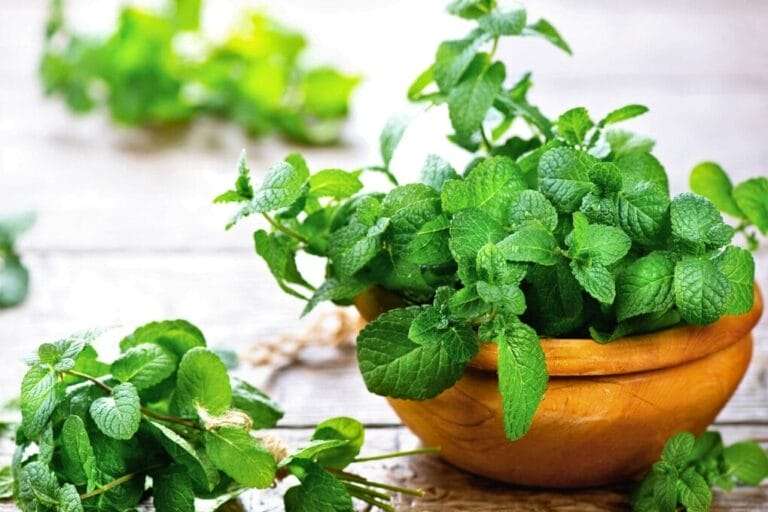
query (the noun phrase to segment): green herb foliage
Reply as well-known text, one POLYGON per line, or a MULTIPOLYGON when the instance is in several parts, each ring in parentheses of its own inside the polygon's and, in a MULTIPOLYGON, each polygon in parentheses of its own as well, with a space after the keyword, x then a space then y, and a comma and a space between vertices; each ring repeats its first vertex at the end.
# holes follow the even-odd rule
POLYGON ((20 257, 15 248, 15 244, 18 237, 32 226, 35 216, 28 214, 5 217, 0 217, 0 309, 12 307, 21 303, 27 296, 29 284, 29 272, 22 262, 20 257))
POLYGON ((330 67, 307 67, 300 62, 307 43, 301 34, 281 26, 261 13, 249 12, 223 42, 208 41, 199 26, 203 0, 174 0, 159 12, 129 5, 121 10, 114 33, 102 38, 80 35, 65 22, 62 0, 52 0, 45 47, 40 66, 41 77, 46 94, 60 96, 75 113, 86 113, 98 107, 107 108, 116 123, 133 126, 158 126, 185 123, 204 115, 225 118, 241 126, 252 136, 275 132, 291 139, 312 144, 328 144, 336 141, 349 109, 349 99, 359 80, 330 67))
POLYGON ((719 432, 706 432, 698 438, 689 433, 685 432, 674 436, 667 441, 660 459, 637 488, 632 498, 632 509, 637 512, 673 512, 684 509, 690 512, 709 511, 713 498, 712 489, 716 487, 729 492, 737 485, 758 486, 768 475, 768 457, 759 444, 747 440, 725 447, 719 432))
MULTIPOLYGON (((284 412, 256 387, 231 377, 217 354, 207 348, 201 331, 188 322, 180 320, 148 323, 121 341, 121 355, 109 365, 101 361, 91 344, 102 331, 86 331, 55 342, 39 345, 20 386, 22 421, 16 435, 16 452, 11 466, 0 471, 0 497, 13 497, 23 511, 114 511, 135 509, 145 496, 150 477, 154 508, 160 512, 194 512, 196 499, 208 500, 236 495, 249 488, 265 489, 284 477, 295 476, 298 483, 285 494, 287 511, 322 510, 345 512, 353 510, 353 497, 385 511, 392 511, 389 491, 420 495, 418 491, 372 482, 344 469, 358 461, 365 434, 362 424, 351 418, 333 418, 319 424, 307 445, 289 454, 279 439, 255 430, 274 427, 284 412)), ((376 459, 434 451, 426 449, 380 455, 376 459)))
MULTIPOLYGON (((247 164, 241 159, 236 187, 216 199, 241 204, 233 223, 255 212, 264 215, 272 230, 255 232, 256 248, 285 292, 307 299, 306 313, 324 299, 346 305, 370 286, 386 289, 399 297, 403 307, 383 314, 360 333, 357 340, 359 366, 368 389, 380 395, 417 400, 432 398, 454 385, 483 342, 499 345, 499 381, 506 433, 512 441, 525 435, 546 389, 547 375, 539 336, 592 337, 603 344, 633 333, 653 331, 684 322, 697 325, 710 324, 726 314, 745 314, 753 304, 754 263, 748 251, 729 245, 734 232, 708 198, 688 193, 671 198, 665 168, 651 153, 653 142, 628 132, 612 130, 612 126, 647 112, 647 107, 632 104, 613 110, 595 122, 584 107, 570 109, 552 121, 528 101, 530 74, 505 88, 506 67, 493 59, 493 51, 501 37, 526 35, 541 36, 565 50, 568 46, 548 22, 527 23, 524 10, 503 11, 491 1, 454 1, 448 10, 476 25, 465 38, 441 43, 434 64, 416 80, 408 95, 414 100, 447 105, 454 132, 450 139, 473 153, 474 159, 461 173, 437 155, 427 155, 420 183, 397 185, 387 193, 356 192, 359 171, 348 172, 343 184, 328 184, 321 196, 312 182, 329 171, 311 172, 304 159, 294 154, 269 169, 260 187, 251 185, 247 164), (295 262, 300 250, 327 261, 325 281, 315 288, 303 278, 295 262), (521 125, 524 133, 507 134, 512 124, 521 125)), ((392 154, 404 131, 399 123, 390 122, 380 140, 383 165, 365 168, 391 173, 392 154)))

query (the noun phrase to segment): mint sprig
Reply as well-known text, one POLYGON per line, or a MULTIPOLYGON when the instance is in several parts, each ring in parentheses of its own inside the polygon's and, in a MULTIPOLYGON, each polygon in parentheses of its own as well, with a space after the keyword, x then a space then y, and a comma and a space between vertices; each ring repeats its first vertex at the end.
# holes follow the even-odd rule
POLYGON ((318 425, 306 446, 290 453, 280 440, 257 430, 273 428, 284 412, 257 388, 230 376, 219 355, 207 348, 201 331, 185 320, 151 322, 120 341, 121 355, 110 364, 100 362, 91 344, 102 331, 89 331, 39 346, 21 385, 22 421, 16 436, 17 449, 11 467, 0 471, 0 494, 7 498, 11 493, 22 510, 72 512, 87 510, 106 511, 134 509, 149 494, 157 511, 194 511, 196 500, 224 499, 250 489, 264 489, 285 478, 295 477, 298 483, 284 495, 288 511, 317 511, 320 502, 325 510, 352 511, 354 498, 385 511, 394 511, 389 502, 395 492, 421 496, 420 491, 370 481, 348 470, 350 465, 368 460, 434 452, 426 449, 361 458, 365 435, 364 426, 350 417, 331 418, 318 425))

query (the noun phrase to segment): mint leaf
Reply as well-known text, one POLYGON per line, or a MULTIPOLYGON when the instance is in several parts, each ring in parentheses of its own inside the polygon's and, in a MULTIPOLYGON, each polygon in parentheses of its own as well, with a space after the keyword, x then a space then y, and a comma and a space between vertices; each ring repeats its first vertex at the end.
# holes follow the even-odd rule
POLYGON ((295 242, 288 237, 281 234, 273 233, 268 234, 265 230, 256 230, 254 234, 254 243, 257 254, 263 258, 282 290, 289 294, 303 298, 303 296, 289 287, 286 283, 291 283, 306 287, 310 286, 297 269, 295 260, 296 256, 295 242))
POLYGON ((520 35, 523 31, 527 22, 527 17, 526 10, 521 7, 515 7, 511 8, 504 8, 495 10, 484 16, 478 19, 479 26, 487 33, 495 37, 520 35))
POLYGON ((176 370, 178 359, 174 353, 158 345, 152 344, 141 344, 130 348, 111 364, 111 372, 114 377, 121 382, 130 382, 139 390, 145 389, 158 384, 173 374, 176 370))
POLYGON ((436 190, 437 192, 441 192, 445 183, 449 180, 458 180, 460 177, 451 165, 440 157, 433 154, 428 155, 423 167, 422 166, 420 181, 436 190))
POLYGON ((524 224, 528 222, 535 221, 540 223, 544 227, 550 231, 554 231, 558 223, 558 215, 556 210, 543 194, 534 190, 524 190, 513 195, 511 204, 509 210, 509 215, 508 222, 513 229, 518 229, 524 224))
POLYGON ((31 439, 37 438, 43 431, 56 405, 63 397, 63 387, 57 380, 56 374, 53 369, 46 365, 36 364, 25 373, 21 386, 21 404, 22 422, 21 427, 25 435, 31 439))
POLYGON ((389 311, 368 325, 358 336, 357 345, 358 362, 367 387, 371 392, 385 396, 418 400, 432 398, 455 383, 461 376, 467 364, 477 351, 477 341, 471 327, 464 325, 456 325, 444 330, 424 333, 416 341, 407 334, 412 323, 424 308, 413 307, 389 311))
POLYGON ((636 151, 620 157, 615 161, 615 165, 621 170, 624 191, 632 191, 642 186, 646 183, 653 183, 665 196, 669 196, 669 190, 668 177, 664 168, 658 160, 648 152, 636 151))
POLYGON ((499 349, 498 374, 504 412, 504 424, 507 438, 514 441, 524 436, 529 429, 538 406, 542 399, 547 385, 547 371, 544 355, 539 338, 534 330, 522 323, 515 322, 498 332, 496 341, 499 349))
POLYGON ((468 67, 460 82, 453 87, 448 96, 448 106, 451 123, 457 135, 461 138, 469 137, 479 129, 500 90, 505 77, 505 67, 499 62, 491 64, 487 54, 478 54, 468 67))
POLYGON ((610 112, 598 124, 601 126, 606 126, 634 118, 646 113, 649 109, 645 106, 637 104, 630 104, 610 112))
POLYGON ((197 417, 197 407, 205 409, 208 413, 215 416, 223 414, 230 407, 232 400, 232 393, 229 378, 226 367, 216 354, 203 348, 198 347, 191 350, 185 354, 179 365, 177 376, 177 385, 173 400, 173 406, 181 415, 189 417, 197 417))
POLYGON ((688 468, 680 477, 678 484, 679 501, 685 507, 688 512, 709 512, 712 500, 712 494, 708 484, 704 478, 692 468, 688 468))
POLYGON ((148 421, 146 425, 151 434, 175 462, 185 467, 192 480, 199 489, 210 492, 219 482, 219 473, 204 456, 205 454, 197 451, 189 441, 174 431, 158 422, 148 421))
POLYGON ((467 209, 456 214, 451 221, 449 246, 452 253, 457 262, 473 262, 479 250, 488 243, 496 243, 504 237, 504 229, 500 224, 482 210, 476 209, 467 209))
POLYGON ((717 248, 727 244, 733 236, 733 229, 724 223, 721 214, 709 200, 697 195, 686 193, 675 198, 672 202, 670 208, 670 216, 672 232, 675 237, 697 248, 717 248))
POLYGON ((596 224, 589 224, 582 213, 574 213, 574 229, 571 244, 571 253, 574 258, 582 260, 588 260, 603 266, 611 265, 625 256, 631 247, 631 240, 623 231, 615 227, 596 224))
POLYGON ((25 465, 21 470, 18 476, 18 500, 23 510, 30 510, 49 509, 59 505, 59 501, 58 497, 59 489, 55 475, 42 462, 34 461, 25 465))
POLYGON ((340 280, 336 278, 328 278, 313 294, 302 313, 302 317, 306 315, 314 309, 320 302, 328 300, 335 301, 350 300, 370 286, 366 282, 355 279, 340 280))
POLYGON ((550 200, 559 211, 569 213, 577 210, 586 194, 595 190, 595 185, 590 181, 589 166, 593 164, 582 154, 570 148, 554 148, 543 154, 539 162, 538 171, 540 191, 550 200))
POLYGON ((557 262, 559 248, 553 235, 543 226, 536 224, 527 224, 498 243, 498 247, 506 259, 517 262, 530 262, 548 266, 553 265, 557 262))
MULTIPOLYGON (((623 181, 621 170, 615 164, 608 162, 600 162, 589 168, 590 179, 596 186, 598 195, 602 197, 611 197, 616 193, 622 189, 623 181)), ((582 201, 582 207, 585 205, 582 201)))
POLYGON ((568 44, 554 27, 546 19, 540 19, 533 24, 527 26, 524 32, 524 35, 528 35, 542 37, 571 56, 572 50, 568 44))
POLYGON ((286 512, 354 512, 352 500, 344 485, 330 473, 324 470, 319 464, 306 460, 295 460, 288 468, 295 474, 299 474, 301 484, 290 488, 285 494, 284 501, 286 512))
POLYGON ((571 263, 571 268, 576 279, 587 292, 598 301, 604 304, 613 304, 616 294, 614 276, 604 265, 596 262, 581 262, 574 259, 571 263))
POLYGON ((630 189, 621 191, 618 196, 618 213, 619 227, 636 242, 643 245, 658 245, 663 238, 663 234, 666 226, 669 207, 669 199, 657 186, 651 183, 644 183, 630 189))
POLYGON ((406 251, 408 261, 420 265, 438 265, 450 262, 452 258, 449 246, 449 234, 450 222, 445 216, 440 215, 422 225, 409 242, 406 251))
POLYGON ((365 439, 364 425, 352 418, 344 417, 339 417, 326 420, 318 424, 312 436, 312 441, 329 440, 345 441, 343 445, 330 448, 319 453, 315 459, 321 466, 342 469, 349 465, 359 454, 365 439))
POLYGON ((168 321, 152 322, 138 328, 130 335, 123 339, 120 343, 120 350, 124 352, 135 346, 146 343, 154 343, 173 352, 180 358, 191 348, 205 346, 206 342, 203 334, 198 328, 185 320, 166 320, 168 321))
POLYGON ((69 480, 77 485, 86 486, 89 492, 96 487, 97 477, 96 458, 84 422, 79 416, 71 415, 64 421, 60 435, 60 452, 63 468, 69 480))
POLYGON ((360 223, 353 223, 340 230, 336 231, 332 237, 329 251, 335 273, 342 279, 350 278, 359 271, 367 264, 382 250, 382 237, 390 225, 390 218, 383 217, 378 220, 375 225, 369 227, 360 223))
POLYGON ((503 224, 508 221, 510 204, 517 193, 526 189, 519 167, 510 159, 506 157, 492 157, 483 161, 473 169, 469 176, 463 180, 449 180, 444 185, 441 196, 443 210, 447 213, 455 213, 468 208, 477 208, 482 210, 484 214, 490 215, 498 222, 503 224))
POLYGON ((578 107, 567 111, 559 117, 556 127, 559 135, 569 144, 575 146, 583 144, 585 140, 587 133, 594 125, 586 109, 582 107, 578 107))
POLYGON ((733 197, 739 208, 749 220, 753 224, 764 234, 768 234, 768 178, 762 177, 758 177, 750 179, 739 184, 733 189, 733 197))
POLYGON ((478 29, 470 34, 465 39, 446 41, 439 45, 436 55, 434 70, 434 78, 440 90, 445 93, 450 92, 463 76, 475 57, 480 46, 488 41, 488 35, 483 31, 478 29))
POLYGON ((663 461, 673 465, 677 469, 682 472, 691 459, 695 448, 695 438, 690 432, 682 432, 668 439, 663 449, 661 457, 663 461))
POLYGON ((574 276, 565 258, 560 257, 554 267, 549 267, 534 265, 529 269, 526 279, 528 285, 526 297, 528 309, 525 321, 532 324, 537 331, 544 336, 559 336, 577 329, 581 326, 584 320, 584 303, 581 286, 574 276))
POLYGON ((730 284, 731 289, 726 308, 726 314, 744 314, 752 309, 754 301, 755 264, 751 254, 745 249, 729 246, 724 251, 716 260, 717 267, 725 276, 730 284))
POLYGON ((184 467, 176 465, 156 473, 152 474, 153 490, 153 504, 156 510, 175 512, 195 512, 195 498, 191 480, 184 467))
POLYGON ((403 115, 396 115, 389 119, 381 133, 379 141, 380 145, 380 153, 385 169, 389 169, 394 153, 402 138, 409 122, 409 118, 403 115))
POLYGON ((667 254, 660 252, 654 252, 637 260, 629 265, 618 275, 617 282, 616 313, 619 321, 649 313, 665 311, 674 304, 673 283, 675 263, 667 254))
POLYGON ((684 320, 694 325, 703 325, 711 323, 717 320, 725 313, 731 289, 728 279, 715 265, 712 261, 701 257, 687 257, 677 263, 675 267, 674 284, 675 302, 684 320))
POLYGON ((252 420, 254 429, 273 428, 284 415, 284 413, 278 404, 272 400, 264 393, 255 387, 240 379, 231 378, 233 399, 232 406, 239 410, 246 412, 252 420))
POLYGON ((309 176, 309 172, 303 160, 298 160, 295 155, 291 155, 287 159, 270 167, 267 171, 260 187, 254 191, 253 197, 246 206, 242 208, 228 226, 232 226, 244 217, 256 213, 265 213, 289 206, 300 196, 303 187, 309 176), (293 156, 293 164, 286 161, 293 156))
POLYGON ((352 173, 339 169, 324 169, 309 177, 309 193, 316 197, 331 197, 335 199, 341 199, 352 196, 361 190, 363 186, 358 176, 357 172, 352 173))
POLYGON ((452 0, 447 7, 448 13, 468 19, 473 19, 481 17, 495 8, 496 4, 496 0, 452 0))
POLYGON ((90 415, 101 432, 114 439, 123 440, 130 439, 138 430, 141 418, 139 395, 136 389, 131 383, 123 383, 112 388, 112 395, 95 400, 90 407, 90 415))
POLYGON ((238 162, 238 177, 236 181, 234 190, 229 190, 218 196, 214 199, 213 203, 222 203, 247 201, 253 198, 253 189, 250 180, 250 170, 247 162, 245 149, 240 154, 238 162))
POLYGON ((745 218, 744 214, 738 206, 733 196, 733 186, 728 176, 722 168, 717 164, 713 162, 702 162, 693 169, 690 176, 690 186, 692 191, 707 198, 721 211, 738 218, 745 218))
POLYGON ((272 485, 277 469, 276 463, 272 455, 247 431, 239 428, 225 427, 204 433, 206 451, 212 463, 218 468, 242 486, 264 489, 272 485))
POLYGON ((612 155, 617 158, 630 154, 641 153, 650 153, 653 149, 655 145, 655 141, 647 137, 639 135, 623 130, 613 129, 605 132, 605 138, 611 150, 612 155))
POLYGON ((421 101, 430 97, 428 94, 423 94, 423 92, 434 80, 434 64, 433 64, 419 75, 410 86, 407 92, 407 98, 411 101, 421 101))
POLYGON ((58 489, 56 496, 58 503, 57 511, 62 512, 83 512, 83 507, 80 496, 75 486, 71 484, 65 484, 58 489))
POLYGON ((764 479, 768 477, 768 457, 759 444, 752 442, 745 441, 734 444, 725 448, 723 453, 728 472, 743 484, 754 486, 760 485, 764 479))

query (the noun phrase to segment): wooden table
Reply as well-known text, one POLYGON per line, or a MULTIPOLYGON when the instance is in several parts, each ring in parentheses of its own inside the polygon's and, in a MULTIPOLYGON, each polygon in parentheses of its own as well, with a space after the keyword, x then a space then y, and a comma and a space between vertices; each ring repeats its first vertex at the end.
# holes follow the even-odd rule
MULTIPOLYGON (((180 134, 155 134, 115 128, 101 115, 75 120, 58 102, 42 99, 35 74, 46 2, 42 0, 5 0, 0 13, 0 211, 36 210, 40 220, 20 246, 33 277, 32 295, 22 307, 0 313, 0 346, 4 368, 0 375, 0 398, 16 396, 23 365, 20 359, 37 344, 89 326, 120 326, 102 341, 104 355, 112 356, 116 339, 146 321, 182 317, 201 327, 213 346, 242 350, 286 330, 298 330, 301 304, 279 292, 263 264, 253 253, 249 235, 255 223, 225 234, 226 208, 210 205, 212 196, 230 185, 239 148, 247 147, 256 173, 291 149, 276 140, 248 141, 237 129, 207 120, 180 134)), ((558 24, 577 52, 570 60, 535 40, 503 44, 500 53, 514 70, 535 70, 534 96, 552 116, 572 106, 586 104, 597 116, 628 102, 642 102, 653 110, 631 127, 659 138, 656 153, 670 172, 674 192, 684 191, 690 167, 704 158, 719 161, 738 179, 768 172, 768 39, 765 32, 768 3, 759 0, 593 1, 586 3, 557 0, 537 3, 536 12, 558 24)), ((333 10, 326 1, 292 0, 270 9, 309 31, 319 55, 366 74, 343 148, 305 150, 312 167, 351 166, 376 161, 376 136, 388 115, 407 108, 402 96, 408 81, 428 62, 438 40, 466 30, 462 22, 440 15, 442 1, 340 0, 333 10)), ((368 425, 368 453, 410 447, 417 443, 380 398, 366 393, 350 350, 310 349, 300 361, 270 376, 265 389, 288 410, 278 434, 295 443, 305 439, 313 423, 332 415, 355 415, 368 425)), ((508 488, 463 473, 431 458, 364 465, 363 473, 426 490, 425 499, 399 499, 397 508, 404 511, 610 511, 627 509, 623 490, 548 492, 508 488)), ((728 440, 768 436, 768 321, 763 320, 756 332, 757 347, 752 367, 735 396, 716 423, 728 440)), ((438 109, 417 119, 393 165, 406 180, 415 175, 429 148, 461 164, 467 157, 444 142, 445 114, 438 109)), ((767 510, 768 487, 717 495, 716 510, 767 510)), ((112 18, 112 5, 84 0, 73 3, 77 20, 91 22, 112 18)), ((248 510, 282 510, 277 492, 248 496, 248 510)), ((760 282, 768 286, 768 250, 758 252, 760 282)), ((226 10, 232 3, 209 0, 226 10)), ((222 25, 227 17, 222 14, 211 21, 222 25)))

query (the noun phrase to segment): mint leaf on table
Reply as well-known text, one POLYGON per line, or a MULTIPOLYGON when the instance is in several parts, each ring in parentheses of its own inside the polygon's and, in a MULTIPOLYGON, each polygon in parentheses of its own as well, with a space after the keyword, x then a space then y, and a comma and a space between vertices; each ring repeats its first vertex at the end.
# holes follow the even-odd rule
POLYGON ((673 286, 675 263, 673 259, 663 252, 654 252, 631 263, 618 275, 617 282, 616 313, 619 321, 645 314, 668 310, 672 306, 674 301, 673 286))
POLYGON ((673 465, 680 473, 686 467, 692 456, 695 448, 696 438, 691 434, 687 432, 682 432, 670 438, 666 443, 662 452, 661 460, 673 465))
POLYGON ((204 408, 209 414, 219 415, 225 412, 230 407, 232 400, 232 394, 230 382, 226 367, 217 355, 211 351, 198 347, 187 352, 182 359, 178 367, 176 390, 173 399, 174 408, 182 415, 196 417, 198 408, 204 408))
POLYGON ((690 179, 690 186, 692 191, 708 199, 721 211, 738 218, 744 218, 744 214, 737 204, 733 196, 733 186, 730 179, 723 169, 717 164, 713 162, 702 162, 695 167, 691 172, 690 179))
POLYGON ((406 308, 386 312, 366 327, 359 335, 357 349, 360 369, 367 387, 372 392, 389 397, 421 400, 435 396, 455 383, 463 372, 464 368, 477 351, 477 339, 471 329, 463 325, 452 326, 444 330, 424 333, 417 339, 409 338, 409 327, 424 308, 406 308))
POLYGON ((757 177, 745 181, 737 185, 733 191, 733 197, 739 208, 749 220, 753 224, 764 234, 768 234, 768 178, 762 177, 757 177))
POLYGON ((712 500, 712 493, 706 480, 694 468, 688 468, 680 477, 678 481, 678 491, 680 503, 690 512, 707 512, 710 508, 712 500))
POLYGON ((101 432, 114 439, 123 440, 130 439, 138 430, 141 418, 140 401, 136 388, 130 383, 118 384, 113 388, 111 396, 102 397, 94 401, 90 408, 90 415, 101 432))
POLYGON ((728 246, 716 260, 716 266, 728 280, 731 289, 726 308, 726 314, 745 314, 753 308, 754 298, 755 263, 749 252, 741 248, 728 246))
POLYGON ((470 64, 459 82, 451 91, 448 96, 448 106, 451 123, 459 138, 467 138, 479 130, 501 87, 505 77, 505 67, 499 62, 491 63, 487 55, 479 53, 470 64))
POLYGON ((111 364, 111 372, 114 377, 121 382, 129 382, 140 390, 156 385, 172 375, 176 370, 178 359, 176 355, 169 350, 158 345, 146 343, 134 346, 125 352, 111 364))
POLYGON ((543 154, 539 162, 538 171, 540 191, 547 197, 558 210, 568 213, 577 210, 584 196, 596 188, 590 179, 589 170, 591 163, 587 157, 571 148, 555 148, 543 154))
POLYGON ((703 257, 692 257, 688 256, 675 265, 674 284, 675 302, 684 320, 694 325, 702 325, 714 322, 722 316, 727 309, 731 286, 727 278, 717 267, 713 262, 703 257))
POLYGON ((273 482, 276 471, 276 463, 272 455, 248 431, 238 428, 224 427, 205 433, 205 440, 206 452, 215 466, 241 485, 261 489, 269 487, 273 482))
POLYGON ((515 322, 496 331, 496 340, 499 352, 498 370, 499 376, 499 387, 503 402, 505 431, 510 441, 522 438, 529 429, 538 406, 543 397, 548 380, 544 355, 539 338, 535 331, 522 323, 515 322))
POLYGON ((315 460, 325 467, 343 469, 351 463, 359 454, 365 439, 364 425, 352 418, 344 417, 338 417, 326 420, 318 424, 311 438, 314 441, 330 440, 343 442, 343 444, 322 451, 315 460))

